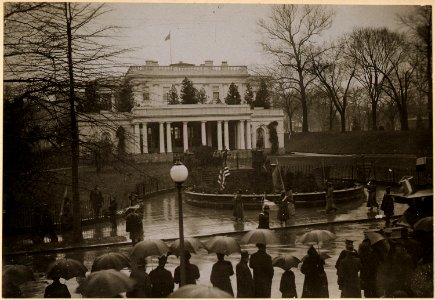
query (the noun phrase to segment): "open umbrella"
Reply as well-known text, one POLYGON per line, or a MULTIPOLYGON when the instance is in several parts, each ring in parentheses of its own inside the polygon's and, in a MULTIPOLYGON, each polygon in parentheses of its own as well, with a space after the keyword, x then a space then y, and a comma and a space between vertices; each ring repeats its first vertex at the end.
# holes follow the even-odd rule
POLYGON ((246 244, 252 244, 261 243, 265 245, 269 244, 273 244, 277 243, 278 240, 276 234, 272 230, 266 229, 255 229, 248 232, 242 237, 241 242, 241 243, 246 244))
POLYGON ((130 267, 130 262, 129 257, 121 253, 114 252, 110 252, 100 256, 95 259, 91 269, 91 273, 92 272, 111 269, 120 270, 127 267, 130 267))
POLYGON ((280 255, 274 258, 273 257, 272 264, 274 266, 279 267, 285 270, 288 270, 292 268, 293 267, 297 267, 301 261, 299 259, 292 255, 280 255))
POLYGON ((414 230, 417 231, 423 231, 428 232, 433 231, 433 226, 434 228, 433 221, 433 217, 424 217, 416 222, 413 226, 414 230))
MULTIPOLYGON (((184 246, 185 250, 187 250, 191 253, 195 253, 200 249, 205 247, 198 239, 191 237, 187 237, 189 238, 184 238, 184 246)), ((171 253, 176 254, 174 255, 179 256, 179 253, 180 241, 178 238, 169 248, 171 253)))
POLYGON ((149 240, 145 240, 138 243, 134 246, 130 254, 130 256, 138 259, 142 259, 149 256, 159 256, 166 255, 169 250, 168 245, 167 247, 166 243, 161 240, 157 239, 151 239, 149 240))
POLYGON ((234 296, 218 288, 214 287, 209 287, 201 285, 188 284, 188 285, 183 286, 168 296, 171 298, 234 298, 234 296))
POLYGON ((32 270, 28 267, 24 265, 5 265, 2 271, 2 275, 3 281, 10 281, 18 285, 22 284, 29 281, 35 281, 35 278, 32 270))
POLYGON ((385 240, 385 237, 379 233, 370 231, 366 232, 365 233, 365 234, 370 241, 370 244, 373 245, 377 243, 382 240, 385 240))
POLYGON ((102 297, 107 298, 114 297, 121 293, 126 292, 130 290, 134 287, 135 281, 131 279, 126 275, 121 272, 116 270, 111 269, 109 270, 103 270, 94 272, 89 275, 80 285, 76 290, 85 297, 95 298, 98 297, 102 297))
POLYGON ((51 263, 47 271, 47 278, 51 278, 58 277, 68 280, 75 277, 85 277, 86 271, 87 273, 87 268, 83 264, 78 261, 73 259, 65 258, 66 259, 61 259, 51 263))
POLYGON ((240 253, 241 251, 240 245, 238 243, 235 239, 231 237, 221 236, 216 236, 212 238, 206 243, 206 249, 207 249, 209 253, 219 253, 227 255, 229 255, 233 253, 240 253))
POLYGON ((327 230, 313 230, 304 234, 298 238, 298 241, 304 244, 316 243, 328 241, 336 238, 335 234, 327 230))

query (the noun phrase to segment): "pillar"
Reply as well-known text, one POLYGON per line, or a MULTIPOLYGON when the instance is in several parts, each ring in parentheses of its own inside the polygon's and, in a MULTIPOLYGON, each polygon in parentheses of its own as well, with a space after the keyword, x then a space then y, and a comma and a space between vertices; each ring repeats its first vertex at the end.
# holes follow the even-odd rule
POLYGON ((201 137, 202 145, 205 146, 207 145, 206 136, 206 123, 205 121, 201 121, 201 137))
POLYGON ((144 153, 148 153, 148 139, 147 141, 148 136, 147 123, 143 123, 142 126, 142 133, 143 151, 144 153))
POLYGON ((171 126, 171 122, 167 122, 166 125, 166 137, 167 139, 166 143, 167 149, 167 153, 172 153, 172 143, 171 126))
POLYGON ((245 148, 245 137, 244 122, 246 121, 242 120, 240 122, 240 135, 239 133, 240 138, 239 149, 240 149, 244 150, 245 148))
POLYGON ((253 148, 256 149, 257 147, 256 142, 257 144, 256 139, 256 129, 254 125, 252 128, 251 136, 252 138, 252 143, 251 143, 253 148))
POLYGON ((140 153, 140 129, 139 124, 134 124, 134 153, 140 153))
POLYGON ((212 128, 211 123, 207 123, 206 128, 207 134, 206 132, 207 140, 207 144, 208 146, 212 146, 212 128))
POLYGON ((224 145, 227 150, 230 150, 229 143, 229 134, 228 125, 228 121, 224 121, 224 145))
POLYGON ((187 122, 183 122, 183 147, 184 151, 188 150, 188 131, 187 122))
POLYGON ((164 153, 165 151, 164 133, 164 124, 165 123, 161 122, 159 124, 159 132, 160 148, 160 153, 164 153))
POLYGON ((222 143, 222 121, 217 121, 217 136, 218 146, 218 150, 223 150, 222 143))
POLYGON ((247 120, 246 127, 246 149, 250 150, 251 148, 252 150, 251 135, 252 135, 251 130, 251 121, 249 120, 247 120))

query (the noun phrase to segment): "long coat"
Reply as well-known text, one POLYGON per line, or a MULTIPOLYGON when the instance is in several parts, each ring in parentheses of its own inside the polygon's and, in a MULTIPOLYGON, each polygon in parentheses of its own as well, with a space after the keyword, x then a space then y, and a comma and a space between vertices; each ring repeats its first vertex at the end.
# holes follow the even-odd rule
POLYGON ((280 291, 282 294, 282 298, 297 298, 297 294, 295 282, 295 276, 292 270, 286 270, 282 275, 280 283, 280 291))
POLYGON ((308 256, 304 259, 301 267, 301 271, 305 276, 303 287, 302 298, 329 298, 328 282, 324 268, 324 261, 320 257, 314 249, 314 251, 310 249, 308 252, 308 256))
POLYGON ((230 278, 234 273, 233 268, 231 264, 231 262, 223 260, 217 262, 213 265, 211 273, 210 280, 213 285, 214 286, 220 289, 229 293, 234 296, 234 295, 231 283, 230 278))
POLYGON ((394 215, 394 202, 393 197, 389 194, 385 194, 383 197, 383 199, 381 205, 381 210, 383 210, 386 216, 390 216, 394 215))
POLYGON ((244 205, 243 198, 239 195, 237 194, 234 198, 234 202, 233 215, 236 219, 240 219, 239 218, 243 220, 244 216, 244 205))
POLYGON ((66 285, 61 283, 58 281, 54 281, 54 282, 46 287, 44 294, 44 298, 71 298, 71 295, 66 285))
POLYGON ((272 280, 274 273, 271 256, 262 250, 258 250, 257 252, 251 255, 249 265, 253 270, 254 287, 255 293, 255 297, 264 298, 271 298, 271 290, 272 280))
POLYGON ((258 228, 261 229, 270 229, 269 222, 269 213, 267 212, 261 212, 259 215, 259 223, 258 228))
POLYGON ((152 286, 152 298, 165 298, 173 292, 174 286, 174 280, 171 272, 167 270, 162 266, 158 266, 157 268, 151 271, 149 275, 151 280, 152 286))
POLYGON ((248 266, 245 262, 239 262, 236 266, 237 288, 237 298, 250 298, 254 297, 254 283, 251 272, 248 266))
POLYGON ((133 290, 130 291, 125 294, 129 298, 147 298, 151 297, 152 289, 150 276, 143 270, 137 269, 133 269, 131 273, 130 274, 130 278, 136 281, 133 290))
MULTIPOLYGON (((195 265, 190 263, 191 262, 186 262, 185 264, 185 268, 186 284, 196 284, 196 280, 200 278, 199 268, 195 265)), ((174 282, 177 284, 181 283, 180 282, 180 268, 178 265, 174 271, 174 282)))
POLYGON ((278 221, 282 222, 286 222, 289 218, 289 213, 288 204, 289 202, 286 196, 283 199, 277 202, 278 208, 277 217, 278 221))
POLYGON ((348 251, 348 253, 340 262, 338 270, 339 277, 338 280, 339 284, 342 288, 341 298, 361 298, 361 291, 359 273, 361 269, 361 261, 357 253, 348 251))

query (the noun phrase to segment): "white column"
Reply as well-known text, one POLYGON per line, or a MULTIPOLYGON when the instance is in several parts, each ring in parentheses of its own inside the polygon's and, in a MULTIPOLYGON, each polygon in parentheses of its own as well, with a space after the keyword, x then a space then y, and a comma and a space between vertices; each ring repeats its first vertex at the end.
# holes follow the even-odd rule
POLYGON ((252 128, 251 137, 252 135, 252 146, 255 150, 257 148, 256 141, 256 129, 254 125, 252 128))
POLYGON ((235 133, 235 149, 240 149, 240 122, 237 122, 235 128, 234 127, 235 133))
POLYGON ((244 150, 245 148, 245 137, 244 122, 246 121, 242 120, 240 122, 240 149, 244 150))
POLYGON ((188 131, 187 122, 183 122, 183 144, 184 150, 185 152, 188 148, 188 131))
POLYGON ((229 134, 228 125, 228 121, 224 121, 224 145, 227 150, 230 150, 229 143, 229 134))
POLYGON ((139 124, 134 124, 134 153, 140 153, 140 129, 139 124))
POLYGON ((207 140, 207 144, 208 146, 212 146, 212 130, 211 123, 207 123, 206 128, 207 134, 206 132, 207 140))
POLYGON ((147 123, 143 123, 142 126, 142 133, 143 151, 144 153, 148 153, 148 142, 147 135, 148 137, 147 123))
POLYGON ((217 121, 217 136, 218 146, 218 150, 223 150, 222 145, 222 121, 217 121))
POLYGON ((166 143, 167 149, 167 153, 171 153, 172 152, 172 148, 171 127, 171 122, 167 122, 166 125, 166 135, 167 139, 166 143))
POLYGON ((164 134, 164 124, 165 123, 161 122, 158 124, 160 125, 159 128, 159 132, 160 148, 160 153, 164 153, 165 151, 164 134))
POLYGON ((248 150, 252 149, 251 136, 251 121, 249 120, 247 120, 246 127, 246 149, 248 149, 248 150))
POLYGON ((201 121, 201 137, 202 145, 205 146, 206 146, 207 142, 206 137, 206 123, 205 121, 201 121))

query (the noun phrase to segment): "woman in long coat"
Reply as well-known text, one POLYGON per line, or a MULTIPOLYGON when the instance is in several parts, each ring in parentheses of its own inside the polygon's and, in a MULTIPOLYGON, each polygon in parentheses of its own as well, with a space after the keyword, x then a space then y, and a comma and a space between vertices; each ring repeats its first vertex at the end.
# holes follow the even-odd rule
POLYGON ((234 215, 236 222, 239 218, 242 222, 244 219, 244 206, 243 199, 241 196, 241 192, 240 189, 234 197, 234 202, 233 217, 234 215))
POLYGON ((289 219, 288 200, 286 194, 283 192, 281 195, 281 199, 277 202, 278 208, 277 218, 280 222, 282 227, 283 223, 285 226, 288 219, 289 219))
POLYGON ((224 260, 224 254, 217 253, 218 261, 213 265, 211 273, 210 280, 214 287, 218 288, 229 293, 234 296, 230 278, 234 273, 234 271, 231 262, 224 260))
POLYGON ((301 271, 305 276, 303 287, 302 298, 329 298, 328 283, 327 277, 323 267, 325 263, 323 259, 319 255, 312 245, 308 250, 308 254, 304 259, 301 267, 301 271))

